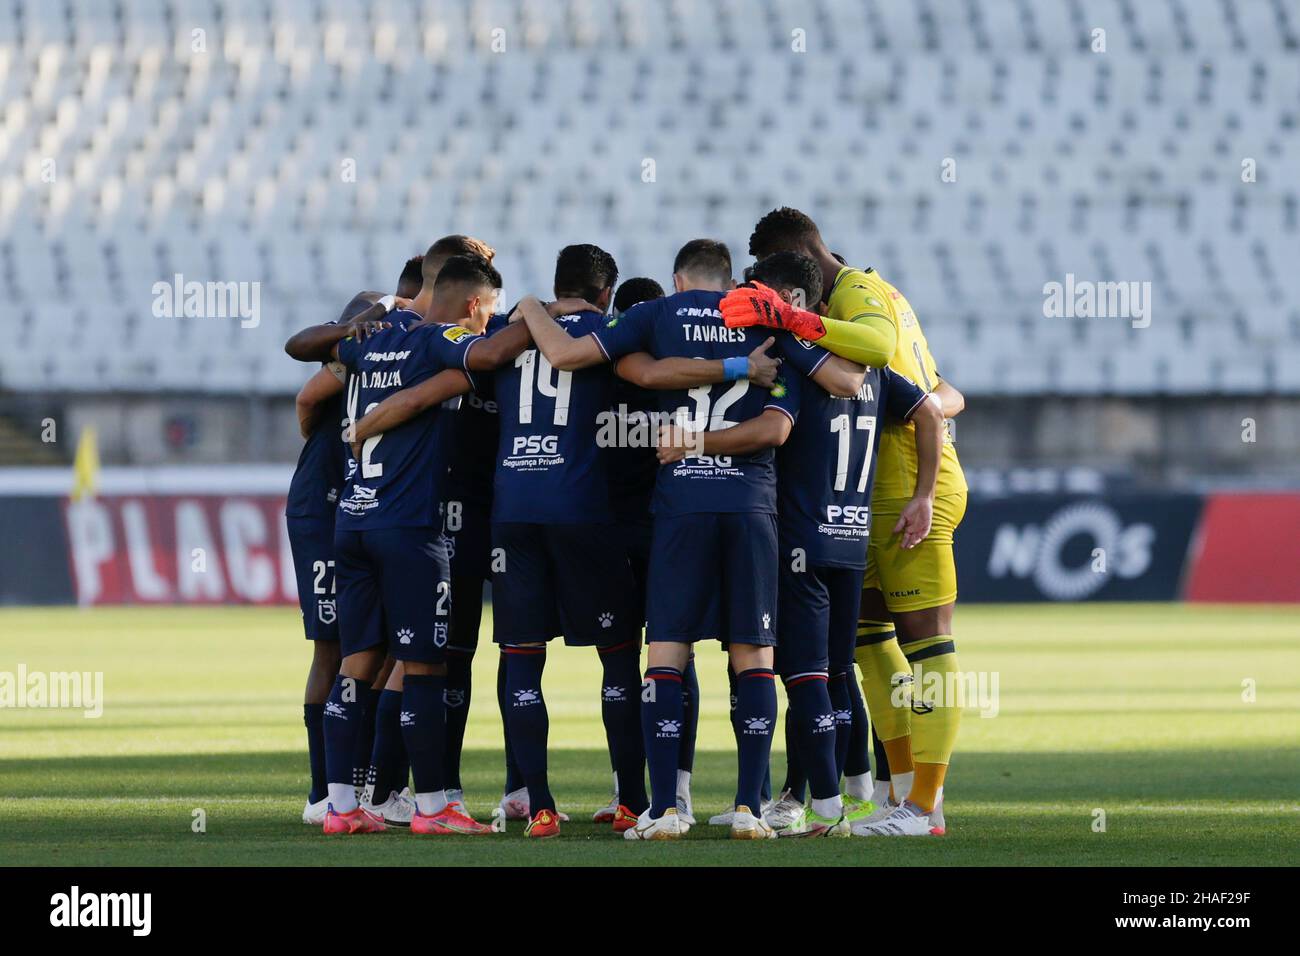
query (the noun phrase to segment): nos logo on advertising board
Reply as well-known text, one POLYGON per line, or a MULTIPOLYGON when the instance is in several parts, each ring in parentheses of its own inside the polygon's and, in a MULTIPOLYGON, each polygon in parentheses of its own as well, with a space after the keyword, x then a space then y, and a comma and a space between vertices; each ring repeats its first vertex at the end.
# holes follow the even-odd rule
POLYGON ((1176 598, 1200 506, 1196 495, 1117 496, 1106 499, 1074 499, 1052 495, 973 500, 956 535, 961 601, 999 601, 1166 600, 1176 598))

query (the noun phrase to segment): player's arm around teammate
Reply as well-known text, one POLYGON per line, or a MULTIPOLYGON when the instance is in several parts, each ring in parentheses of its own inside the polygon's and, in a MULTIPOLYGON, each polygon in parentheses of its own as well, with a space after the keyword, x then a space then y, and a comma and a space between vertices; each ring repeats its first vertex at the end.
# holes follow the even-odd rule
MULTIPOLYGON (((731 369, 740 370, 739 360, 702 360, 676 357, 656 359, 644 351, 625 356, 618 361, 615 368, 620 377, 643 388, 660 390, 687 389, 728 380, 729 370, 725 362, 734 361, 731 369)), ((749 354, 745 362, 745 377, 755 384, 765 388, 771 388, 780 369, 781 359, 767 355, 767 350, 775 344, 775 337, 769 337, 749 354)))
POLYGON ((862 307, 823 316, 816 312, 802 308, 761 283, 751 282, 732 290, 723 300, 720 308, 727 327, 735 328, 755 325, 783 329, 861 365, 880 367, 887 363, 897 344, 896 329, 888 319, 863 302, 862 307))
MULTIPOLYGON (((626 356, 616 368, 620 376, 643 387, 663 390, 689 388, 748 378, 760 385, 770 374, 774 379, 773 360, 759 354, 766 351, 766 344, 755 350, 746 358, 707 360, 676 358, 656 359, 646 353, 637 353, 626 356)), ((540 301, 530 296, 520 301, 517 312, 527 324, 535 344, 555 369, 562 371, 574 371, 610 361, 593 336, 573 338, 549 315, 540 301)))
POLYGON ((792 423, 788 414, 777 409, 768 409, 755 417, 722 431, 696 432, 675 424, 660 426, 657 453, 660 464, 668 464, 682 460, 689 455, 725 456, 748 455, 783 445, 791 431, 792 423))
POLYGON ((891 532, 901 535, 900 547, 905 550, 911 550, 928 536, 931 528, 936 488, 942 453, 944 434, 944 417, 935 403, 926 400, 916 408, 910 421, 914 424, 918 466, 916 484, 912 499, 904 507, 891 532))
MULTIPOLYGON (((354 447, 370 438, 403 424, 427 409, 472 390, 470 380, 464 372, 450 368, 419 384, 394 393, 365 415, 356 423, 352 440, 354 447)), ((515 359, 531 342, 527 327, 523 322, 514 322, 509 326, 479 341, 467 354, 466 365, 472 371, 492 371, 515 359)), ((544 307, 548 314, 556 310, 577 310, 590 307, 584 300, 566 299, 550 303, 544 307)))
POLYGON ((944 419, 953 419, 965 409, 965 399, 963 394, 946 380, 940 379, 932 394, 937 398, 944 419))
POLYGON ((312 376, 302 387, 295 398, 295 409, 301 435, 304 439, 309 437, 317 425, 325 403, 343 391, 343 380, 335 370, 325 366, 312 376))
POLYGON ((323 355, 333 356, 333 349, 339 341, 352 336, 362 342, 370 335, 389 326, 384 317, 395 308, 407 308, 411 300, 391 295, 379 297, 377 293, 368 293, 377 298, 371 306, 346 323, 326 323, 309 327, 294 334, 285 344, 285 352, 291 357, 302 362, 329 361, 323 355))

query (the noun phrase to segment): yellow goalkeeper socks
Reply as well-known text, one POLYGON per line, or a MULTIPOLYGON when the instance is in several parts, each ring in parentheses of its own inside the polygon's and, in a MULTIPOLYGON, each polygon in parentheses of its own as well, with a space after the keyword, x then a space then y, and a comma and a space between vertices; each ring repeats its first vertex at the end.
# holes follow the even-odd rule
POLYGON ((915 774, 909 800, 928 811, 933 809, 939 790, 943 786, 946 772, 955 744, 961 717, 961 702, 957 697, 959 674, 954 642, 951 635, 940 635, 906 644, 906 655, 912 666, 914 675, 913 704, 911 709, 912 755, 915 765, 915 774))
POLYGON ((894 786, 894 799, 901 800, 907 796, 913 769, 910 693, 895 695, 896 686, 911 682, 911 667, 900 647, 892 625, 878 622, 860 622, 858 644, 854 656, 863 676, 861 684, 871 722, 886 752, 891 782, 894 786))
POLYGON ((889 741, 905 736, 910 732, 910 695, 899 695, 903 700, 895 701, 895 683, 911 682, 912 669, 891 628, 888 632, 879 633, 878 640, 858 646, 854 656, 863 676, 861 684, 870 719, 880 739, 888 745, 889 741))
POLYGON ((938 798, 938 793, 942 789, 947 769, 947 764, 925 763, 917 763, 910 793, 908 799, 928 813, 933 810, 938 798))

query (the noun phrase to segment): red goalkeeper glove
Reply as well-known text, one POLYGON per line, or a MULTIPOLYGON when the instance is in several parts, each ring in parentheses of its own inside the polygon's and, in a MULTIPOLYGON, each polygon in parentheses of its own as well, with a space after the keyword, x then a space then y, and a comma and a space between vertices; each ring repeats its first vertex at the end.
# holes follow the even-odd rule
POLYGON ((786 330, 806 340, 814 341, 823 337, 827 332, 821 317, 817 313, 797 308, 782 299, 776 291, 758 281, 739 286, 725 295, 720 304, 720 309, 725 325, 730 328, 744 327, 756 325, 786 330))

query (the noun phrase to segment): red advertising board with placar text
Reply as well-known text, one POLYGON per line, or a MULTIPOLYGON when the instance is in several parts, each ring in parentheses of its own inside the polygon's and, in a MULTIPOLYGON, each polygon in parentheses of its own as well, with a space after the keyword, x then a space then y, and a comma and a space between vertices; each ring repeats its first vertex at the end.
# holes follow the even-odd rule
POLYGON ((296 586, 283 511, 286 501, 280 496, 197 495, 128 495, 91 498, 79 502, 65 501, 63 508, 76 601, 84 605, 111 604, 280 604, 296 602, 296 586))

